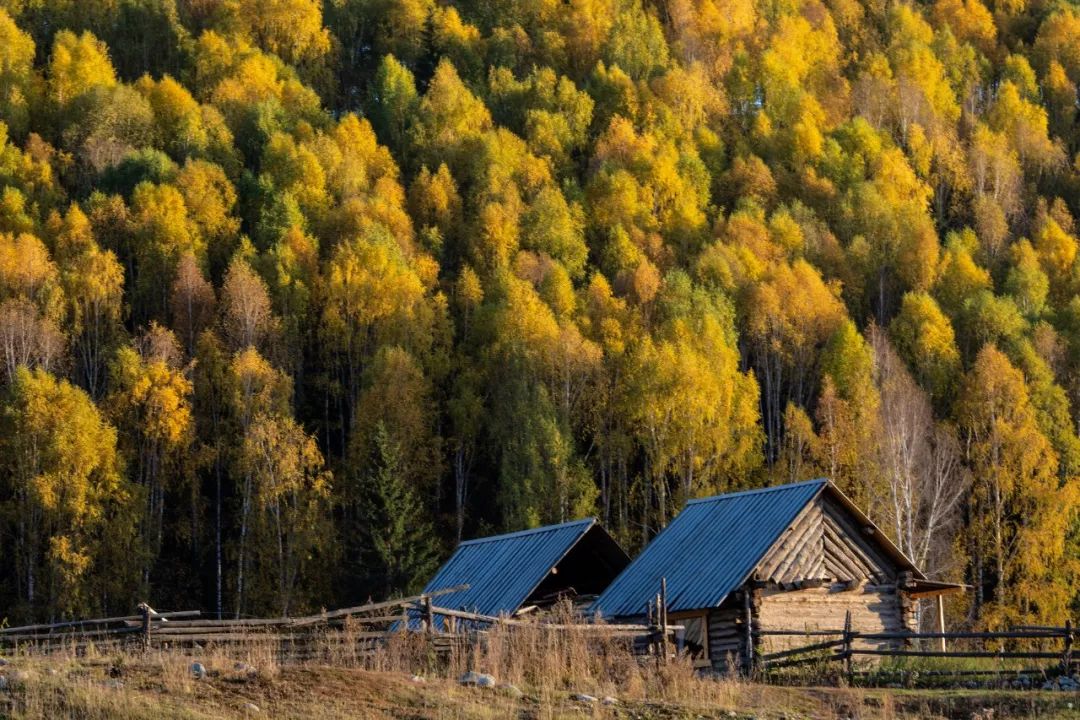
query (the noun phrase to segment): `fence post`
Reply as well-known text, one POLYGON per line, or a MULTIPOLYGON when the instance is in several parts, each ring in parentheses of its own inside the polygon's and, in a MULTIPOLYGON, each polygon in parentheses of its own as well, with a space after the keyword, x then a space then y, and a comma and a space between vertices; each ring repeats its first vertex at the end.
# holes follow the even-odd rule
POLYGON ((661 593, 657 592, 654 602, 655 624, 656 629, 653 636, 656 638, 654 646, 654 651, 656 655, 657 666, 659 667, 661 663, 661 657, 663 650, 663 644, 662 640, 659 636, 661 630, 662 616, 662 602, 661 593))
POLYGON ((944 604, 943 595, 939 594, 936 599, 938 618, 938 631, 943 635, 940 639, 940 649, 943 653, 947 651, 946 637, 944 637, 945 629, 945 625, 944 604))
POLYGON ((849 686, 853 680, 852 664, 852 622, 851 609, 846 610, 843 637, 843 654, 844 670, 849 686))
POLYGON ((151 624, 153 611, 147 603, 144 602, 139 604, 138 609, 141 619, 141 638, 143 649, 148 650, 151 645, 151 624))
POLYGON ((668 660, 668 632, 667 609, 667 590, 666 577, 662 577, 661 582, 660 609, 661 653, 662 661, 665 665, 668 660))
POLYGON ((744 588, 743 594, 744 604, 745 661, 744 664, 746 677, 751 677, 754 671, 753 619, 751 589, 748 584, 744 588))
POLYGON ((430 596, 426 595, 423 598, 422 624, 424 631, 429 634, 434 633, 434 627, 432 605, 432 600, 430 596))
POLYGON ((1066 619, 1064 634, 1063 669, 1066 675, 1071 674, 1073 635, 1073 627, 1070 619, 1066 619))

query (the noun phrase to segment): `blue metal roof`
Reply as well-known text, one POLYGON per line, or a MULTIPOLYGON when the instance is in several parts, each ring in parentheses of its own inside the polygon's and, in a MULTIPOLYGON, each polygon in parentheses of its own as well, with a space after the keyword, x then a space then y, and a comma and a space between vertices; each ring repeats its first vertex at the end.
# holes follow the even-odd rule
POLYGON ((802 509, 826 487, 827 479, 809 481, 718 496, 691 501, 598 598, 591 609, 607 617, 643 616, 647 603, 659 593, 662 578, 666 577, 668 612, 716 607, 746 580, 767 552, 802 509))
POLYGON ((429 593, 465 584, 469 584, 469 589, 436 597, 434 603, 442 607, 487 615, 514 612, 523 604, 551 571, 596 523, 594 518, 462 542, 422 592, 429 593))

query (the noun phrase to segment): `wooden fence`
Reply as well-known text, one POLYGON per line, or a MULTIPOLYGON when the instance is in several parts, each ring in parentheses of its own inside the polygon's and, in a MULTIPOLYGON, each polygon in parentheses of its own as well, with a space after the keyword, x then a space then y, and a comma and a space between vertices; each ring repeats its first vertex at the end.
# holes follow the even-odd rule
MULTIPOLYGON (((861 673, 855 669, 858 658, 918 658, 1008 660, 1029 660, 1041 663, 1045 667, 1026 669, 1018 672, 1047 672, 1047 664, 1060 673, 1071 674, 1076 663, 1072 655, 1077 632, 1070 621, 1063 627, 1041 626, 1014 627, 1004 631, 970 632, 860 632, 852 628, 849 612, 843 630, 761 630, 754 633, 759 642, 768 637, 802 637, 810 641, 804 645, 756 655, 754 669, 766 673, 787 668, 827 663, 839 663, 849 680, 861 673), (1048 650, 1048 645, 1059 645, 1059 649, 1048 650), (868 643, 878 647, 864 647, 868 643)), ((995 668, 922 669, 919 673, 929 675, 989 675, 1003 672, 1000 665, 995 668)))
POLYGON ((0 628, 0 648, 46 653, 64 649, 78 652, 92 646, 101 649, 133 649, 232 646, 268 642, 277 643, 282 659, 301 660, 317 656, 313 647, 349 643, 353 650, 372 651, 398 633, 411 632, 429 637, 436 652, 459 644, 475 641, 494 626, 532 628, 540 631, 628 637, 638 652, 666 658, 681 626, 660 625, 612 625, 600 623, 558 623, 539 618, 496 617, 436 606, 435 598, 468 588, 461 586, 421 595, 334 610, 301 617, 245 619, 215 619, 203 617, 199 611, 158 612, 145 603, 140 605, 136 615, 14 627, 0 628))

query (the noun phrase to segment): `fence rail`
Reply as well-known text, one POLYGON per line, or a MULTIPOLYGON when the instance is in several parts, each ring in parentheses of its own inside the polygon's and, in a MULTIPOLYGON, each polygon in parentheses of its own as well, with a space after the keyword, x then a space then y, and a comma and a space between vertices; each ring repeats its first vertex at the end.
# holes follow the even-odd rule
POLYGON ((314 643, 354 643, 362 649, 373 649, 400 632, 419 632, 430 638, 436 650, 447 650, 459 641, 471 641, 496 626, 511 628, 530 628, 542 631, 628 637, 644 653, 660 655, 661 648, 675 647, 675 636, 683 626, 663 624, 621 625, 546 622, 541 617, 519 618, 478 614, 434 605, 433 599, 467 589, 466 585, 415 596, 339 609, 298 617, 218 619, 203 617, 199 611, 157 612, 144 602, 136 615, 0 628, 0 648, 18 648, 45 653, 64 648, 83 648, 91 645, 151 648, 185 647, 197 644, 238 645, 260 642, 279 642, 285 655, 301 658, 309 655, 314 643))
MULTIPOLYGON (((844 629, 828 630, 761 629, 752 633, 758 642, 767 637, 803 637, 816 640, 797 647, 785 647, 773 652, 761 654, 756 658, 756 668, 766 673, 773 670, 823 663, 842 663, 845 674, 852 677, 855 673, 852 661, 860 657, 876 658, 916 658, 1026 660, 1058 660, 1053 669, 1070 675, 1075 667, 1073 647, 1078 631, 1069 620, 1063 627, 1045 626, 1016 626, 1003 631, 965 632, 862 632, 851 629, 849 612, 844 629), (973 641, 971 647, 945 647, 945 640, 973 641), (940 641, 940 649, 927 649, 921 641, 940 641), (1047 641, 1060 642, 1061 650, 1050 650, 1045 647, 1047 641), (1038 641, 1038 647, 1021 647, 1025 641, 1038 641), (997 649, 987 649, 984 645, 997 642, 997 649), (875 648, 860 645, 878 644, 875 648)), ((925 672, 945 674, 990 674, 1001 670, 926 670, 925 672)))

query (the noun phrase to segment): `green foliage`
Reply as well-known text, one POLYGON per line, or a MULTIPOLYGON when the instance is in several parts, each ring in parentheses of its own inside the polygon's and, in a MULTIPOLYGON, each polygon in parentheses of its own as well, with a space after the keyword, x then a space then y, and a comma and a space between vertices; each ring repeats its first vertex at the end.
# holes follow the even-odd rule
POLYGON ((372 453, 364 486, 360 517, 364 525, 365 570, 371 583, 383 596, 415 592, 421 588, 437 566, 437 550, 434 527, 424 520, 424 509, 416 493, 408 484, 401 470, 402 456, 398 447, 389 436, 384 425, 380 422, 375 431, 372 453))

